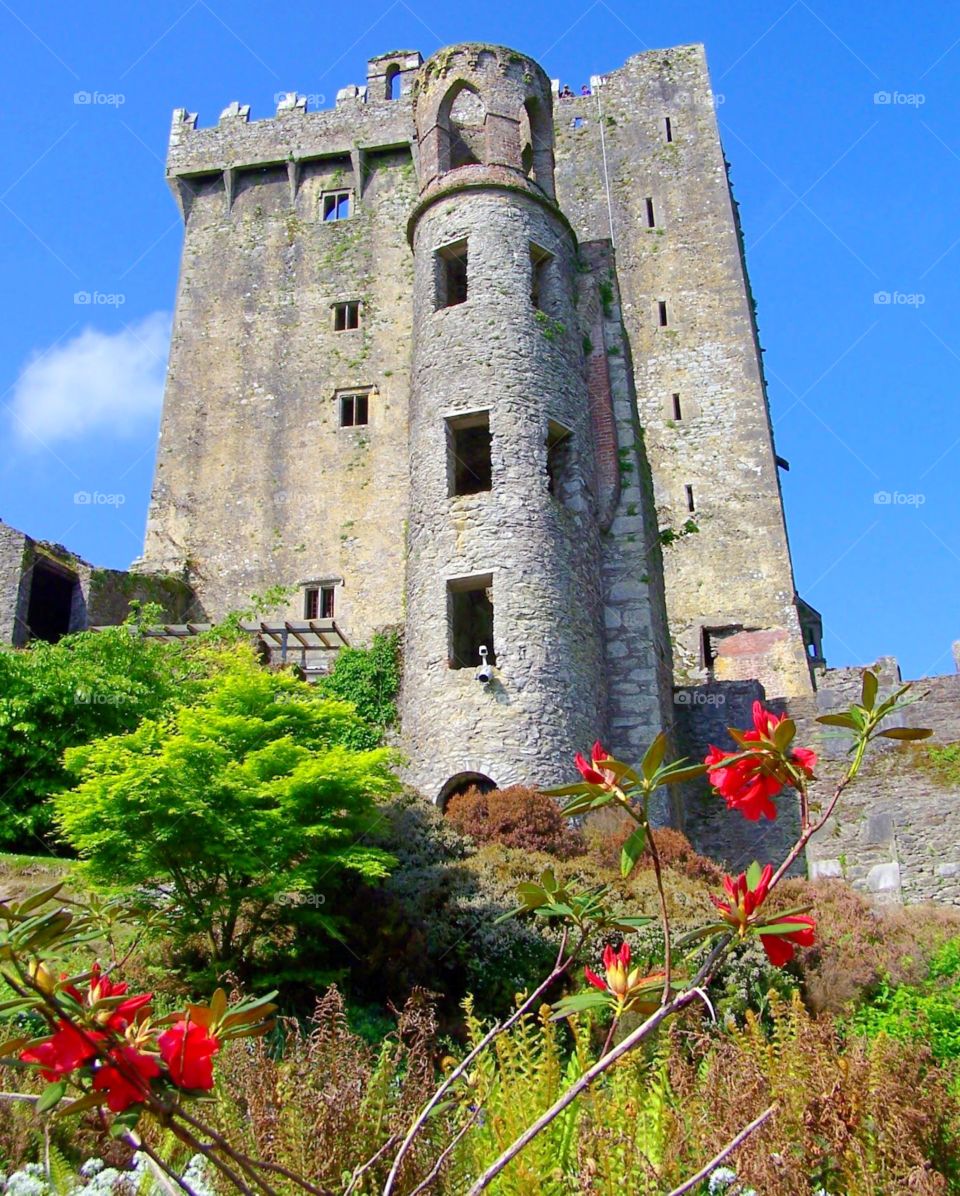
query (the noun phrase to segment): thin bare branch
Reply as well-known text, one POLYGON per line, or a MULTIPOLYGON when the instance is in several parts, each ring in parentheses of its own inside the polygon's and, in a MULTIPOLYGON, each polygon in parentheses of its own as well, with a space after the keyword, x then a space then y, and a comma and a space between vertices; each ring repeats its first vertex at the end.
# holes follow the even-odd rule
POLYGON ((774 1104, 769 1107, 758 1117, 737 1134, 719 1153, 694 1175, 670 1192, 667 1196, 683 1196, 694 1188, 739 1147, 750 1135, 767 1121, 776 1111, 778 1105, 774 1104))
POLYGON ((409 1195, 416 1196, 427 1189, 438 1176, 444 1164, 457 1145, 477 1120, 482 1110, 482 1106, 478 1106, 470 1117, 457 1133, 440 1155, 430 1172, 409 1195))

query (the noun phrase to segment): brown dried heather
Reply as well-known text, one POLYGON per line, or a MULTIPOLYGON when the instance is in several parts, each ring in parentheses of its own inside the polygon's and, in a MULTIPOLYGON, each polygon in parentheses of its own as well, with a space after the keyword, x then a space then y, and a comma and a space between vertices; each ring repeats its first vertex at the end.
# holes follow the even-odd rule
POLYGON ((582 855, 586 848, 581 833, 572 828, 560 811, 555 800, 533 788, 516 785, 484 794, 474 787, 453 797, 446 807, 445 814, 456 829, 472 838, 479 844, 491 842, 530 851, 542 851, 564 859, 582 855))
MULTIPOLYGON (((693 880, 700 880, 712 886, 720 886, 724 874, 723 869, 707 857, 700 855, 682 832, 668 827, 655 828, 655 838, 662 865, 693 880)), ((633 820, 616 811, 602 811, 587 819, 585 830, 589 852, 605 866, 619 870, 621 848, 636 826, 633 820)), ((652 859, 648 847, 638 862, 638 868, 653 869, 652 859)))
POLYGON ((895 1192, 941 1196, 949 1190, 946 1175, 954 1165, 958 1107, 947 1091, 947 1080, 925 1049, 884 1039, 841 1041, 831 1018, 810 1016, 797 994, 791 1002, 771 998, 772 1032, 766 1032, 751 1014, 743 1031, 720 1037, 706 1035, 689 1037, 675 1026, 669 1073, 676 1099, 669 1171, 681 1178, 720 1150, 757 1113, 776 1101, 778 1112, 736 1152, 729 1162, 745 1185, 778 1196, 806 1196, 819 1186, 851 1196, 886 1196, 895 1192))
MULTIPOLYGON (((332 986, 318 1002, 313 1016, 305 1030, 292 1021, 283 1022, 285 1038, 280 1056, 267 1041, 241 1040, 225 1049, 219 1071, 217 1125, 237 1147, 266 1162, 278 1163, 317 1184, 340 1190, 344 1178, 369 1159, 393 1135, 402 1135, 433 1090, 436 1080, 434 1061, 436 1022, 428 994, 416 990, 401 1012, 395 1032, 373 1049, 349 1029, 342 995, 332 986)), ((443 1147, 444 1118, 427 1128, 405 1161, 398 1193, 410 1191, 428 1172, 443 1147)), ((389 1151, 367 1174, 370 1182, 384 1183, 392 1159, 389 1151)))

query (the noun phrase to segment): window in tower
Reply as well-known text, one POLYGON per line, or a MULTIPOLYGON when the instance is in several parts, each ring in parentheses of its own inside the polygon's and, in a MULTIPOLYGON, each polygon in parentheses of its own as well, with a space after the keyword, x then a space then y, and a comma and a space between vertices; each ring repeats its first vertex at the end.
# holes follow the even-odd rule
POLYGON ((665 140, 669 143, 673 141, 673 134, 671 118, 668 115, 665 119, 665 140))
POLYGON ((334 305, 334 330, 338 332, 349 330, 355 330, 359 327, 360 301, 341 302, 334 305))
POLYGON ((322 218, 324 222, 332 222, 344 220, 351 216, 351 191, 335 191, 322 194, 322 218))
POLYGON ((435 254, 435 283, 436 289, 435 310, 450 307, 466 302, 468 295, 468 247, 466 239, 437 250, 435 254))
POLYGON ((676 421, 681 421, 683 417, 682 412, 681 397, 679 393, 673 393, 671 397, 672 405, 672 418, 676 421))
POLYGON ((344 428, 363 426, 367 425, 369 421, 369 392, 344 393, 339 395, 339 414, 340 426, 344 428))
POLYGON ((479 649, 481 645, 488 649, 488 663, 496 664, 494 633, 493 574, 447 580, 449 667, 453 669, 476 669, 481 663, 479 649))
POLYGON ((690 485, 685 485, 685 492, 686 504, 688 512, 692 513, 696 510, 693 487, 690 485))
POLYGON ((652 228, 656 227, 655 213, 653 199, 650 197, 645 198, 646 218, 648 228, 652 228))
POLYGON ((658 302, 658 319, 660 327, 666 327, 668 324, 667 302, 662 300, 658 302))
POLYGON ((388 68, 386 74, 385 82, 386 100, 391 101, 398 99, 400 95, 401 80, 400 79, 400 66, 396 63, 392 63, 388 68))
POLYGON ((535 309, 547 311, 550 306, 553 255, 536 244, 530 243, 531 269, 531 300, 535 309))
POLYGON ((570 498, 574 480, 572 468, 572 434, 570 430, 551 419, 548 423, 548 431, 546 441, 546 465, 548 484, 548 492, 560 502, 565 503, 570 498))
POLYGON ((489 411, 482 411, 446 419, 448 496, 467 495, 490 491, 492 486, 491 434, 489 424, 489 411))

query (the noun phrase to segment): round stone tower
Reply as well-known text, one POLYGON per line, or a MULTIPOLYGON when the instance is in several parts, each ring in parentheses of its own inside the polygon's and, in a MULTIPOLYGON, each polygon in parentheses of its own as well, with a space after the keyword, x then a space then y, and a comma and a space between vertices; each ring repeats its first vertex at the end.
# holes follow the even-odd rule
POLYGON ((576 315, 576 238, 554 199, 551 83, 535 61, 503 47, 462 45, 443 49, 423 64, 413 85, 421 192, 407 229, 415 257, 413 370, 410 415, 411 498, 408 543, 403 724, 412 782, 440 803, 469 784, 557 783, 570 776, 571 754, 606 733, 599 544, 594 460, 582 342, 576 315))

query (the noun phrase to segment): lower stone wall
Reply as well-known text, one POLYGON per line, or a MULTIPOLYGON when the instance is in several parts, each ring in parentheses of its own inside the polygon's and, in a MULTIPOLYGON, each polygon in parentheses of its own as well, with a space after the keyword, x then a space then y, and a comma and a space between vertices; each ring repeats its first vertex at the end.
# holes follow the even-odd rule
POLYGON ((16 642, 22 577, 27 546, 27 536, 8 525, 0 523, 0 644, 12 644, 16 642))
MULTIPOLYGON (((934 902, 960 905, 960 785, 936 766, 928 748, 960 742, 960 674, 921 679, 912 688, 917 700, 891 720, 890 726, 927 727, 933 730, 932 739, 912 744, 880 739, 873 744, 859 775, 843 794, 834 815, 808 848, 807 861, 810 877, 839 877, 880 902, 934 902)), ((726 726, 749 727, 751 702, 759 698, 773 711, 786 711, 797 722, 797 741, 818 752, 817 782, 811 789, 811 800, 826 804, 845 771, 849 738, 842 730, 817 724, 816 716, 845 708, 860 697, 863 669, 847 668, 819 672, 817 692, 812 699, 767 700, 758 682, 730 682, 677 689, 681 749, 694 760, 702 759, 710 743, 730 749, 726 726)), ((781 797, 777 822, 751 824, 738 815, 727 814, 723 801, 702 784, 688 787, 683 810, 684 829, 698 850, 724 863, 731 870, 741 870, 753 859, 776 861, 792 843, 798 824, 796 805, 781 797)), ((879 676, 882 695, 901 684, 896 660, 886 656, 870 666, 879 676)))

